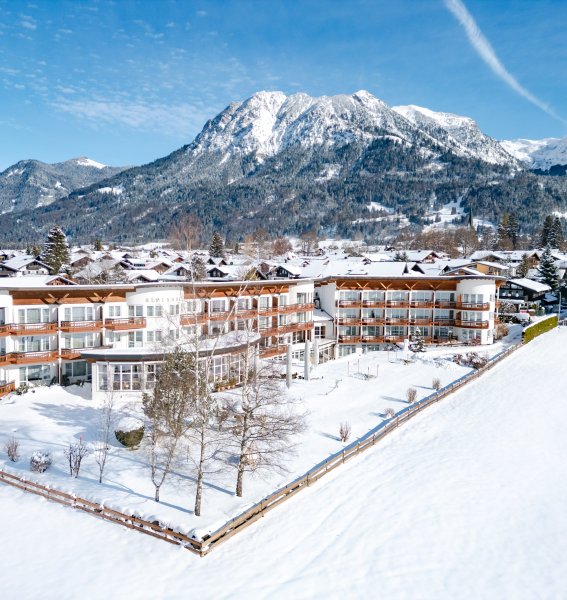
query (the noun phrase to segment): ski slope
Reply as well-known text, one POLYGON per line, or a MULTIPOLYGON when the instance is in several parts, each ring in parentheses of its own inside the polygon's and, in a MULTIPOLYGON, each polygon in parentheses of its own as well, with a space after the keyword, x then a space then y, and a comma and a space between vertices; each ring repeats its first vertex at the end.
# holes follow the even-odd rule
POLYGON ((202 560, 178 548, 0 485, 0 527, 3 551, 0 590, 1 600, 99 598, 174 599, 194 596, 204 598, 347 598, 368 597, 393 599, 564 599, 567 588, 567 512, 564 505, 567 498, 567 413, 566 390, 567 327, 539 337, 477 381, 428 410, 381 443, 272 512, 202 560))

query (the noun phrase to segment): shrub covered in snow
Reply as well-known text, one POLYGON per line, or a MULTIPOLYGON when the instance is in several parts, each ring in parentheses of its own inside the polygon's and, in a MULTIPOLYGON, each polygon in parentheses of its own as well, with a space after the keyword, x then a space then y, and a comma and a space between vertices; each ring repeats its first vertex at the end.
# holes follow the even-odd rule
POLYGON ((25 383, 21 383, 15 390, 16 395, 22 395, 28 392, 30 388, 29 384, 25 383))
POLYGON ((395 415, 395 410, 392 408, 390 407, 385 410, 385 417, 388 418, 393 418, 395 415))
POLYGON ((414 388, 408 388, 406 392, 406 398, 409 404, 413 404, 415 401, 417 397, 417 390, 414 388))
POLYGON ((43 473, 51 466, 52 462, 51 453, 44 451, 36 451, 31 455, 30 462, 30 467, 31 471, 36 472, 43 473))
POLYGON ((144 425, 140 420, 133 417, 127 417, 120 420, 115 431, 116 440, 124 446, 129 448, 133 448, 139 445, 144 435, 144 425))
POLYGON ((488 360, 487 356, 482 356, 475 352, 469 352, 465 354, 455 354, 452 361, 462 366, 468 367, 476 369, 480 369, 487 364, 488 360))
POLYGON ((441 388, 441 380, 438 378, 434 378, 432 381, 432 387, 435 391, 439 391, 441 388))

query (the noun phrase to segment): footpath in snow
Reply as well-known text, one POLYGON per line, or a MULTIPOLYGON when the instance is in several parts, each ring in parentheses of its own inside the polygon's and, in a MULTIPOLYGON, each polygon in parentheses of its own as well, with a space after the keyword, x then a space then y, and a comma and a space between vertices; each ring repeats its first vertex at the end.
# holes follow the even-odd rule
POLYGON ((564 566, 567 549, 567 472, 565 468, 567 415, 566 390, 567 327, 539 337, 478 380, 416 417, 381 443, 278 508, 202 560, 184 550, 5 487, 0 487, 0 527, 4 547, 0 593, 3 600, 99 598, 176 599, 190 595, 205 598, 348 598, 365 596, 400 599, 501 600, 564 599, 567 586, 567 571, 564 566))

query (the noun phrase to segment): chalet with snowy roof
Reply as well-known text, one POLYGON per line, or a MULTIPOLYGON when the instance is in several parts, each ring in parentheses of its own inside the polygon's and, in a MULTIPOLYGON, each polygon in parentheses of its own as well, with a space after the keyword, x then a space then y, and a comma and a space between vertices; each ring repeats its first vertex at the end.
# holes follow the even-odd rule
POLYGON ((0 276, 8 277, 21 276, 48 275, 50 270, 47 265, 35 257, 28 255, 20 255, 7 260, 0 264, 0 276))
POLYGON ((499 297, 501 301, 508 301, 512 300, 526 304, 534 304, 539 305, 544 301, 546 293, 551 291, 550 286, 540 282, 525 278, 520 278, 516 279, 509 279, 499 288, 499 297))

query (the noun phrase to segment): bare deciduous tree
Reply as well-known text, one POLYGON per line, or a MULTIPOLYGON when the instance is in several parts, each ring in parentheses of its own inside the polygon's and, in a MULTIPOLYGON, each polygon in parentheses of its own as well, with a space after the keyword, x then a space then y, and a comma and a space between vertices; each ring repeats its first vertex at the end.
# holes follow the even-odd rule
POLYGON ((393 418, 395 415, 395 410, 392 408, 390 407, 385 410, 385 417, 388 418, 393 418))
POLYGON ((262 469, 271 469, 284 470, 282 460, 285 455, 293 451, 292 438, 303 431, 306 425, 306 415, 298 410, 297 402, 288 396, 277 371, 272 364, 266 362, 250 366, 246 380, 241 389, 241 397, 239 403, 225 403, 223 408, 230 415, 226 420, 225 429, 236 452, 236 466, 237 472, 236 495, 242 497, 244 474, 262 469))
POLYGON ((6 442, 4 447, 10 461, 14 462, 18 461, 20 457, 19 450, 19 442, 16 438, 11 438, 6 442))
POLYGON ((341 441, 343 442, 347 442, 350 437, 351 433, 351 426, 349 422, 342 422, 340 423, 339 432, 339 436, 341 441))
POLYGON ((417 397, 417 390, 414 388, 408 388, 406 392, 406 396, 407 402, 412 405, 415 401, 417 397))
POLYGON ((83 459, 88 453, 88 448, 83 441, 82 436, 77 443, 69 443, 68 449, 64 450, 64 455, 67 457, 71 476, 77 478, 79 474, 81 465, 83 459))
POLYGON ((434 378, 432 381, 432 387, 437 393, 441 388, 441 380, 438 378, 434 378))
POLYGON ((109 390, 106 395, 104 400, 100 408, 99 418, 97 430, 97 439, 94 444, 94 457, 99 469, 99 483, 102 483, 103 476, 110 447, 110 442, 113 423, 113 413, 114 397, 113 390, 109 390))
POLYGON ((176 249, 190 252, 199 246, 202 240, 202 234, 203 226, 200 220, 196 215, 189 214, 184 216, 175 223, 171 229, 169 237, 171 245, 176 249))

